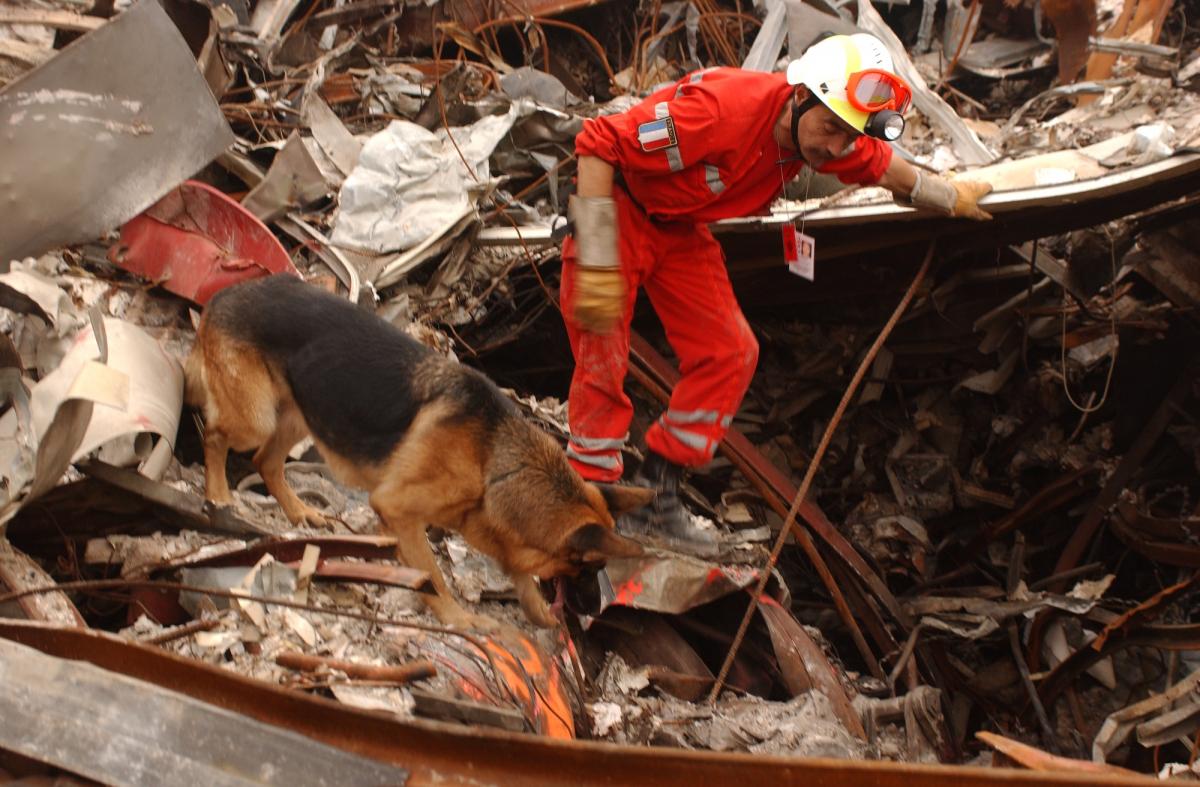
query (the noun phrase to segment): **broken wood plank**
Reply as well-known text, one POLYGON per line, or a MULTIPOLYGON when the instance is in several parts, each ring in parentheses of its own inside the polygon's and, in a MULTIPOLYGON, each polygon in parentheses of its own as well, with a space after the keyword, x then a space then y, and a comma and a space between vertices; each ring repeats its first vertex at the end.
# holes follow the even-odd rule
POLYGON ((56 54, 52 48, 41 47, 27 42, 13 39, 0 39, 0 57, 5 57, 15 61, 20 64, 31 68, 39 65, 47 61, 56 54))
POLYGON ((107 23, 106 19, 95 16, 88 16, 65 11, 49 10, 43 10, 32 8, 17 8, 13 9, 0 9, 0 24, 23 24, 38 25, 76 32, 86 32, 97 29, 107 23))
POLYGON ((515 732, 524 732, 528 728, 524 715, 517 710, 492 706, 472 701, 451 698, 414 688, 409 689, 414 701, 414 711, 417 715, 435 719, 460 722, 472 725, 482 725, 515 732))
POLYGON ((1200 308, 1200 253, 1183 238, 1177 236, 1172 228, 1141 234, 1136 248, 1127 255, 1124 262, 1133 266, 1137 273, 1147 280, 1174 304, 1192 310, 1200 308))
MULTIPOLYGON (((427 572, 405 566, 385 565, 322 559, 318 564, 315 573, 316 578, 328 581, 342 581, 378 584, 404 588, 425 593, 433 593, 434 589, 430 576, 427 572)), ((299 561, 290 561, 286 564, 295 568, 299 567, 299 561)))
POLYGON ((223 785, 370 784, 406 784, 408 770, 332 747, 312 739, 191 698, 168 689, 84 663, 53 657, 12 641, 0 640, 0 747, 108 784, 159 786, 223 785))
POLYGON ((204 566, 221 567, 226 566, 253 565, 264 555, 269 553, 277 560, 287 563, 302 560, 306 549, 309 545, 317 546, 323 559, 351 557, 367 560, 396 559, 396 539, 389 536, 355 535, 337 536, 314 536, 264 539, 243 548, 204 558, 185 558, 171 562, 168 567, 176 568, 184 566, 199 567, 204 566))
POLYGON ((250 22, 251 27, 258 38, 268 42, 274 42, 280 35, 288 19, 300 4, 300 0, 263 0, 256 4, 250 22))
MULTIPOLYGON (((27 590, 56 585, 54 579, 25 554, 11 545, 6 538, 0 535, 0 596, 5 592, 18 593, 27 590)), ((87 628, 87 624, 78 610, 64 592, 57 591, 24 596, 14 603, 28 619, 64 626, 87 628)))
POLYGON ((307 672, 315 672, 321 670, 334 670, 343 673, 351 678, 399 683, 408 683, 413 681, 435 677, 438 673, 435 665, 430 660, 419 660, 403 665, 376 665, 360 663, 324 656, 288 651, 277 654, 275 658, 276 663, 289 669, 307 672))
POLYGON ((178 490, 150 479, 133 470, 119 468, 97 460, 93 460, 78 466, 85 475, 138 496, 157 506, 183 527, 206 532, 231 533, 241 535, 274 535, 271 531, 237 517, 228 507, 213 507, 200 496, 178 490))
POLYGON ((772 599, 765 597, 758 602, 758 609, 766 624, 785 681, 793 696, 815 689, 827 697, 836 716, 850 733, 861 740, 868 741, 859 713, 854 709, 837 673, 820 647, 792 615, 772 599))
POLYGON ((1140 773, 1116 766, 1054 755, 1037 748, 1001 735, 986 731, 978 731, 976 737, 1017 764, 1029 769, 1039 771, 1051 771, 1117 775, 1143 777, 1140 773))

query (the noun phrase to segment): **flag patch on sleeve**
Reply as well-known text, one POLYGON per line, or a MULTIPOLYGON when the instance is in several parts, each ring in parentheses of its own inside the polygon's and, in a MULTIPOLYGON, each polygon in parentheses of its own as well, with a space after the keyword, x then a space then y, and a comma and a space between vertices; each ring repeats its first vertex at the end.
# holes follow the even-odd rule
POLYGON ((638 141, 643 151, 650 152, 676 146, 678 142, 673 122, 669 116, 638 125, 637 131, 638 141))

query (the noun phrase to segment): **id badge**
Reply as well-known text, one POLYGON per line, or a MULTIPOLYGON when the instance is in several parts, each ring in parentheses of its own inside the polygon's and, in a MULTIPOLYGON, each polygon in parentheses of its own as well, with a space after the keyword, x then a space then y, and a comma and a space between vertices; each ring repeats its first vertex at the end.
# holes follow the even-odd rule
POLYGON ((815 271, 815 238, 801 232, 793 224, 785 224, 782 229, 784 258, 790 272, 810 281, 814 281, 815 271))

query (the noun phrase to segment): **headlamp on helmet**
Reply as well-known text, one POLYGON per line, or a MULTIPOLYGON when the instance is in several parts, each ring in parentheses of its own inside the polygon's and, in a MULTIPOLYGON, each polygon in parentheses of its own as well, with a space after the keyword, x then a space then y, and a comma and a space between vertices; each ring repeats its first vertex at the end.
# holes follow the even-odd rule
POLYGON ((805 86, 814 97, 855 130, 883 140, 894 141, 900 137, 904 128, 903 114, 911 104, 911 90, 902 78, 892 72, 893 65, 891 56, 881 42, 873 36, 861 33, 852 35, 835 35, 822 39, 808 48, 802 57, 789 64, 787 74, 788 84, 805 86))

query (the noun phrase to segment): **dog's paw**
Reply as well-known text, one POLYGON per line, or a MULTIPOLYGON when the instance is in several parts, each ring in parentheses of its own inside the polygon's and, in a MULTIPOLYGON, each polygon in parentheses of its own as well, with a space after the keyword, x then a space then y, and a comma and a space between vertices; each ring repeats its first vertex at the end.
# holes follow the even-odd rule
POLYGON ((485 614, 470 612, 460 609, 455 612, 439 616, 442 622, 448 627, 490 634, 498 632, 502 624, 495 619, 485 614))
POLYGON ((502 628, 502 624, 497 620, 487 615, 480 613, 472 613, 469 615, 470 621, 468 627, 478 632, 492 634, 498 632, 502 628))
POLYGON ((335 529, 335 519, 310 506, 306 505, 293 516, 288 517, 292 524, 297 526, 304 525, 318 529, 331 530, 335 529))
POLYGON ((522 599, 522 608, 528 620, 535 625, 542 628, 554 628, 560 625, 560 621, 555 615, 549 604, 539 597, 532 601, 522 599))

